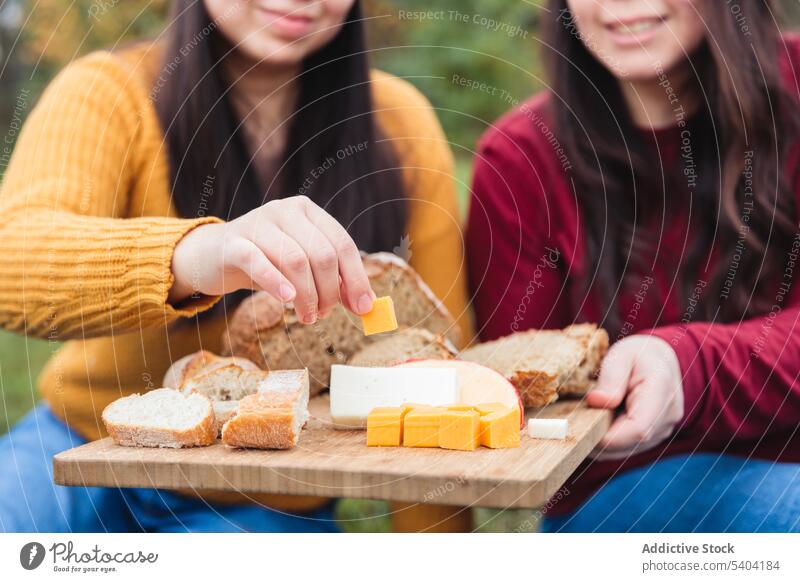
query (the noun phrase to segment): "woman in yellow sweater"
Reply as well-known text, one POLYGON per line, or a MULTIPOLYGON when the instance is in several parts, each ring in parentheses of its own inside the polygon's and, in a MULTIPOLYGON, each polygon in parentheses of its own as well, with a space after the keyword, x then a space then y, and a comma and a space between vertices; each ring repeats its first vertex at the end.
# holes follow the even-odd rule
MULTIPOLYGON (((227 314, 253 288, 294 303, 302 321, 311 324, 340 302, 358 314, 370 309, 374 297, 356 251, 392 250, 410 239, 410 262, 458 318, 468 338, 461 241, 454 197, 451 154, 431 107, 407 82, 367 68, 359 1, 349 0, 310 2, 179 0, 161 38, 126 48, 91 54, 72 63, 52 82, 27 120, 6 173, 0 197, 0 326, 25 335, 65 342, 38 380, 44 401, 0 440, 0 526, 7 531, 149 530, 154 531, 331 531, 328 500, 310 497, 225 495, 209 491, 184 492, 65 488, 52 485, 51 457, 60 450, 105 436, 99 417, 104 407, 118 397, 156 387, 171 362, 201 348, 218 352, 227 314)), ((460 529, 467 525, 466 512, 396 506, 395 529, 460 529)))

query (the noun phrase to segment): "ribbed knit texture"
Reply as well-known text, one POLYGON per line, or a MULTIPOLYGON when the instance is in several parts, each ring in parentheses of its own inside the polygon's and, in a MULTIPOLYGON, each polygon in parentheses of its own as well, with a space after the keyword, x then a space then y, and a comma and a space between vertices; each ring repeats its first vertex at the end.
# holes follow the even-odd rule
MULTIPOLYGON (((106 435, 99 417, 104 407, 120 396, 157 387, 172 361, 201 348, 219 352, 225 318, 214 318, 197 325, 174 325, 175 321, 211 307, 220 297, 203 297, 172 306, 166 300, 172 283, 171 260, 174 247, 190 229, 219 219, 208 217, 186 219, 178 217, 171 203, 167 154, 159 121, 150 97, 159 72, 159 45, 144 43, 123 51, 93 53, 70 64, 47 88, 22 130, 0 190, 0 327, 33 337, 65 341, 39 378, 39 389, 55 413, 90 441, 106 435)), ((378 121, 396 147, 409 187, 411 263, 459 319, 466 338, 471 337, 468 321, 461 234, 456 210, 452 156, 429 103, 410 84, 377 71, 372 78, 378 121)), ((279 496, 250 496, 255 501, 296 511, 320 505, 319 498, 279 496)), ((172 90, 167 83, 159 91, 172 90)))

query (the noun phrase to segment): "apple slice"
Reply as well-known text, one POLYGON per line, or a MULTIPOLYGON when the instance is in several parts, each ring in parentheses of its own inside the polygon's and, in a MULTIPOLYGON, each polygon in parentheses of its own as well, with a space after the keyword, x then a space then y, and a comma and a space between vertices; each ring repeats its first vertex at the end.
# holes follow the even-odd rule
POLYGON ((412 359, 396 365, 397 367, 412 368, 454 368, 456 371, 461 403, 472 405, 497 402, 510 407, 518 407, 520 411, 520 427, 524 427, 524 408, 518 392, 511 382, 500 373, 490 368, 473 362, 460 360, 412 359))

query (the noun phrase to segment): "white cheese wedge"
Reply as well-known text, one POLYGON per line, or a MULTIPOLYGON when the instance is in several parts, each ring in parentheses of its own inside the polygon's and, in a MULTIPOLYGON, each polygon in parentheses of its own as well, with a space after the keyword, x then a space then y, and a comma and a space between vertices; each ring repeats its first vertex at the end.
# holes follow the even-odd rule
POLYGON ((568 423, 567 419, 543 419, 533 418, 528 420, 528 434, 531 438, 550 439, 565 439, 568 432, 568 423))
POLYGON ((365 428, 368 415, 373 408, 400 406, 406 403, 414 403, 438 406, 459 403, 460 395, 455 369, 426 369, 387 367, 358 367, 334 364, 331 368, 330 391, 330 405, 332 419, 336 428, 365 428))

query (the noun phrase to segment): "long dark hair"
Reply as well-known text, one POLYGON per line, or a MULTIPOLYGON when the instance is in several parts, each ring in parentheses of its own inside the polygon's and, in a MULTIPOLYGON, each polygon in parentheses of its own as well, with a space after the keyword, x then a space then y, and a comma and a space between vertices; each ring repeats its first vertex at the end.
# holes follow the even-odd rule
POLYGON ((381 129, 375 121, 360 1, 356 1, 337 35, 324 47, 306 59, 296 82, 299 86, 296 112, 289 123, 287 144, 268 193, 262 191, 250 162, 240 124, 228 98, 229 89, 220 71, 223 44, 201 0, 175 0, 167 29, 162 68, 168 84, 156 94, 156 107, 165 135, 169 153, 173 202, 183 217, 211 215, 231 220, 269 201, 304 193, 343 224, 360 249, 367 251, 391 250, 401 240, 407 217, 403 183, 394 153, 388 142, 382 140, 381 129), (330 159, 323 172, 314 171, 330 159))
POLYGON ((798 139, 797 102, 784 87, 779 65, 780 35, 774 21, 776 4, 770 0, 740 3, 741 12, 720 8, 710 0, 700 5, 710 39, 689 57, 696 74, 695 84, 705 100, 696 114, 687 117, 685 137, 689 140, 694 186, 689 191, 689 180, 669 178, 685 174, 687 159, 679 156, 678 167, 667 168, 664 177, 630 117, 617 80, 589 51, 575 29, 566 0, 551 0, 544 22, 546 66, 553 96, 549 104, 560 141, 569 157, 586 239, 587 271, 576 293, 585 294, 591 287, 600 293, 609 329, 616 330, 622 321, 615 305, 616 294, 626 285, 626 263, 647 269, 655 240, 643 225, 669 208, 669 199, 679 197, 691 208, 690 240, 677 272, 684 309, 689 319, 729 321, 766 312, 776 301, 775 294, 793 239, 798 232, 793 191, 794 169, 788 172, 785 163, 791 139, 798 139), (713 254, 712 268, 698 288, 700 273, 713 254), (689 310, 689 301, 698 299, 695 289, 704 288, 696 308, 689 310), (749 187, 743 171, 753 172, 749 187), (747 24, 749 34, 743 34, 742 23, 747 24))

